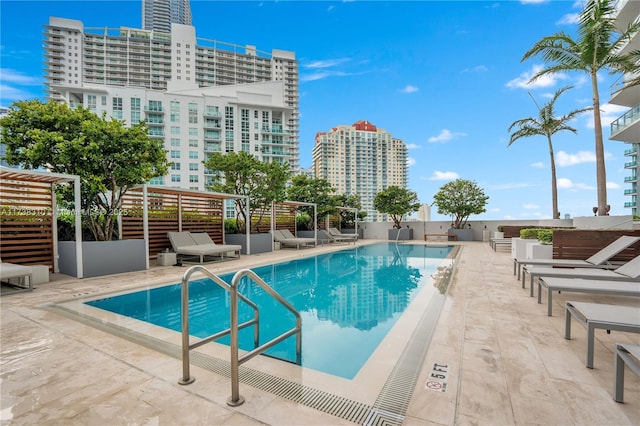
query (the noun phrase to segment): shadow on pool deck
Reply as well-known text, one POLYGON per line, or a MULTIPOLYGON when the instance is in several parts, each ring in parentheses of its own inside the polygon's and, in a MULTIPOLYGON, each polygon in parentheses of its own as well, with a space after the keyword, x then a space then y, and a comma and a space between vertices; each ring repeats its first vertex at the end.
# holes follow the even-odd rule
MULTIPOLYGON (((585 368, 586 330, 574 325, 573 340, 565 340, 563 305, 566 300, 591 301, 639 306, 637 299, 576 294, 561 294, 554 298, 556 316, 547 317, 545 305, 536 303, 514 278, 510 254, 493 252, 485 242, 463 243, 462 255, 409 406, 403 421, 408 425, 425 424, 640 424, 640 380, 630 370, 626 373, 624 405, 612 400, 614 342, 640 343, 637 334, 596 332, 595 369, 585 368), (446 392, 425 387, 435 363, 446 368, 446 378, 436 380, 446 385, 446 392)), ((347 421, 241 384, 241 394, 247 399, 244 404, 233 409, 224 404, 230 393, 230 381, 226 378, 196 367, 192 369, 197 381, 188 386, 177 385, 183 364, 178 360, 41 308, 42 304, 179 280, 187 267, 154 267, 147 271, 81 280, 60 276, 30 292, 1 296, 0 301, 1 337, 1 424, 111 425, 116 424, 258 424, 289 425, 352 424, 347 421)), ((326 247, 296 251, 287 250, 209 265, 214 273, 227 272, 258 263, 268 263, 335 249, 326 247)))

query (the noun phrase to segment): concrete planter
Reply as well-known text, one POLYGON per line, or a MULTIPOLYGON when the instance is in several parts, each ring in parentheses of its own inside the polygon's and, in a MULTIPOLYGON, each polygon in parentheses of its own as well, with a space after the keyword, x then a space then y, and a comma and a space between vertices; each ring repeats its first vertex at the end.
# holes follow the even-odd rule
POLYGON ((504 238, 504 232, 499 231, 495 231, 493 234, 493 238, 497 239, 501 239, 504 238))
POLYGON ((542 244, 538 242, 527 243, 526 254, 526 258, 531 259, 553 259, 553 245, 549 244, 542 244))
MULTIPOLYGON (((259 234, 250 234, 250 248, 251 254, 256 254, 270 252, 272 251, 272 233, 263 233, 259 234)), ((243 254, 247 254, 246 234, 225 234, 225 240, 226 244, 238 245, 242 246, 241 253, 243 254)))
POLYGON ((447 232, 450 234, 455 234, 457 239, 457 241, 473 241, 473 230, 469 228, 465 228, 467 229, 449 229, 447 232))
POLYGON ((388 230, 388 239, 393 241, 398 240, 413 240, 413 229, 411 228, 407 228, 397 229, 393 228, 388 230))
MULTIPOLYGON (((146 259, 145 240, 141 239, 131 240, 97 241, 88 241, 82 242, 82 258, 83 278, 87 278, 127 272, 137 271, 146 269, 147 260, 146 259)), ((77 277, 76 246, 76 241, 58 241, 59 255, 59 267, 60 273, 77 277)))
POLYGON ((533 242, 537 242, 537 240, 523 239, 518 237, 514 237, 511 239, 512 245, 512 257, 515 259, 527 259, 527 245, 533 242))

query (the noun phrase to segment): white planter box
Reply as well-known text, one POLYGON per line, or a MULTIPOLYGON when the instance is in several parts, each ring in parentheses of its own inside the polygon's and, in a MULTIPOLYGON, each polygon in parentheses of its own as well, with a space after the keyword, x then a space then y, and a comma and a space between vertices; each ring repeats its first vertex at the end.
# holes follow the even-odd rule
POLYGON ((526 259, 553 259, 553 245, 544 245, 538 242, 535 243, 531 243, 527 244, 526 253, 526 259))
POLYGON ((156 262, 158 266, 171 266, 176 264, 177 262, 177 255, 176 253, 166 252, 162 252, 164 253, 159 253, 157 256, 157 262, 156 262))
MULTIPOLYGON (((517 237, 511 239, 512 246, 511 244, 512 252, 512 258, 517 259, 525 259, 527 254, 526 249, 528 244, 533 241, 529 239, 524 239, 517 237)), ((535 241, 537 240, 532 240, 535 241)))
POLYGON ((494 237, 492 237, 496 239, 500 239, 504 238, 504 232, 496 231, 494 233, 494 237))

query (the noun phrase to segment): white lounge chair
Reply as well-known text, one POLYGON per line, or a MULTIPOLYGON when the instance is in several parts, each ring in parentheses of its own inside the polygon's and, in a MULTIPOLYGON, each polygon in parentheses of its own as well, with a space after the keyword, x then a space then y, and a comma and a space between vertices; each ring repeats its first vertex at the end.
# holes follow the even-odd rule
POLYGON ((636 297, 640 297, 640 282, 615 281, 605 280, 579 279, 573 278, 546 277, 538 279, 538 303, 541 303, 541 287, 547 288, 548 294, 548 316, 552 316, 552 296, 554 291, 562 292, 563 291, 568 292, 591 293, 612 295, 636 297))
POLYGON ((338 238, 346 238, 354 240, 354 241, 358 239, 358 235, 357 233, 351 234, 343 233, 336 228, 334 227, 329 227, 328 226, 327 231, 331 236, 338 238))
POLYGON ((626 344, 617 343, 616 348, 616 353, 614 361, 614 382, 613 399, 617 402, 623 402, 624 384, 624 368, 626 364, 636 375, 640 376, 640 345, 626 344))
POLYGON ((0 261, 0 281, 5 281, 11 278, 21 278, 18 286, 29 290, 33 290, 33 269, 28 266, 2 262, 0 261))
POLYGON ((627 332, 640 333, 640 307, 634 306, 608 305, 606 304, 571 302, 566 302, 566 315, 565 338, 571 340, 571 321, 572 317, 582 324, 587 328, 587 349, 586 366, 593 369, 594 359, 594 335, 596 329, 604 329, 608 331, 622 331, 627 332))
POLYGON ((526 267, 523 272, 522 283, 522 287, 525 288, 525 271, 529 273, 530 277, 530 296, 534 297, 534 279, 542 277, 577 278, 622 281, 640 281, 640 256, 637 257, 613 270, 600 269, 596 268, 564 268, 542 267, 526 267))
POLYGON ((319 231, 326 235, 330 242, 348 242, 346 243, 353 242, 355 246, 355 243, 358 236, 355 234, 343 234, 339 232, 332 231, 333 228, 329 228, 324 231, 319 231))
POLYGON ((601 249, 588 258, 583 260, 577 259, 514 259, 514 276, 517 272, 517 278, 519 281, 521 269, 523 265, 541 266, 587 267, 593 267, 607 269, 613 269, 620 265, 609 262, 611 258, 640 240, 640 237, 628 236, 622 236, 601 249))
POLYGON ((296 237, 287 229, 283 229, 281 230, 274 230, 274 240, 279 243, 283 246, 294 246, 298 249, 302 246, 316 245, 316 238, 308 238, 296 237))
POLYGON ((233 252, 240 256, 241 245, 221 245, 214 243, 206 233, 174 232, 168 232, 168 237, 176 254, 181 256, 196 257, 199 259, 199 263, 204 263, 206 256, 219 256, 222 260, 228 252, 233 252))

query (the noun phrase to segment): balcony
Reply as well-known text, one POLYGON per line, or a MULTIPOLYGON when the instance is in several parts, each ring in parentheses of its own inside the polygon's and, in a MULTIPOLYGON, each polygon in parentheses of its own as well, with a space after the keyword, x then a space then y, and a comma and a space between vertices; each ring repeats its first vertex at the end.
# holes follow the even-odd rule
POLYGON ((609 139, 626 142, 640 142, 640 104, 636 104, 633 108, 628 111, 622 116, 611 123, 611 135, 609 139))
POLYGON ((626 84, 634 79, 637 79, 640 75, 640 73, 635 73, 633 74, 626 74, 618 78, 610 87, 611 97, 609 102, 613 104, 632 107, 637 103, 640 98, 640 85, 636 85, 624 88, 626 84))
POLYGON ((627 168, 635 168, 637 165, 638 164, 637 161, 633 161, 625 163, 624 167, 627 168))
POLYGON ((625 208, 635 208, 637 204, 635 201, 631 201, 633 202, 625 202, 624 205, 625 208))
POLYGON ((638 151, 636 146, 633 146, 633 148, 628 149, 624 151, 624 156, 632 156, 637 155, 638 151))
POLYGON ((624 182, 627 183, 632 182, 636 182, 637 180, 637 176, 629 176, 624 178, 624 182))
POLYGON ((633 189, 628 189, 624 190, 624 195, 633 195, 637 193, 637 189, 635 188, 631 188, 633 189))

